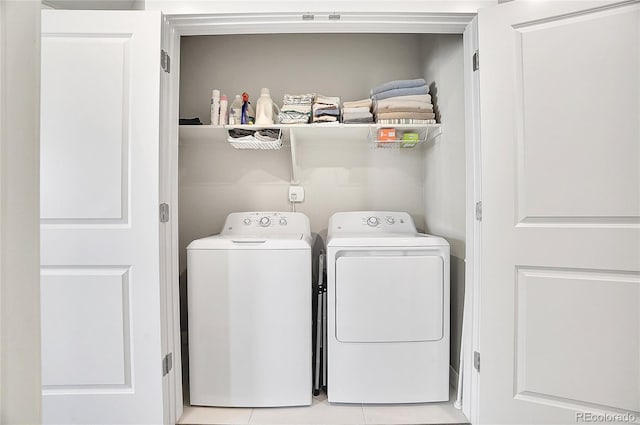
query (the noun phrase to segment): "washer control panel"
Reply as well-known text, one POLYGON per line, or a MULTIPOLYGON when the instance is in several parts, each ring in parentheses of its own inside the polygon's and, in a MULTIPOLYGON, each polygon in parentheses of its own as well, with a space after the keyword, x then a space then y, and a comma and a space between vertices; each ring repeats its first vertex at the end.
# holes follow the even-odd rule
POLYGON ((409 214, 404 212, 372 211, 367 211, 363 212, 352 212, 336 213, 331 217, 328 232, 347 233, 370 233, 374 234, 387 233, 402 233, 413 234, 417 233, 413 220, 409 214))
POLYGON ((247 212, 243 213, 233 213, 228 215, 222 233, 225 234, 258 234, 262 233, 266 234, 279 233, 310 233, 310 227, 308 218, 303 213, 283 212, 247 212))

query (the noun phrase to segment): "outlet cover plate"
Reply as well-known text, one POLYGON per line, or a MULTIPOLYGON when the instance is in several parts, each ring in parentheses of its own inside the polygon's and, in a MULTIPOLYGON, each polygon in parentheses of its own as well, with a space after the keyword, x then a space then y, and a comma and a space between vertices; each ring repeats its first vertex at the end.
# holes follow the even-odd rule
POLYGON ((290 186, 289 189, 289 201, 292 203, 299 203, 304 201, 304 188, 301 186, 290 186))

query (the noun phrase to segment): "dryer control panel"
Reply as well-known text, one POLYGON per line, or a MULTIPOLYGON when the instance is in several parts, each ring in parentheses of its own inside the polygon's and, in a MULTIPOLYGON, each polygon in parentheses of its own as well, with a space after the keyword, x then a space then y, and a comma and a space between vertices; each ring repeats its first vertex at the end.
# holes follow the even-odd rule
POLYGON ((245 235, 249 234, 253 235, 260 234, 268 235, 281 234, 310 234, 310 224, 308 219, 303 213, 285 212, 239 212, 228 215, 221 233, 229 235, 245 235))
POLYGON ((403 234, 413 234, 417 233, 413 220, 409 214, 405 212, 373 211, 360 211, 358 212, 352 212, 336 213, 331 217, 328 230, 329 234, 342 233, 363 233, 382 234, 386 233, 403 234))

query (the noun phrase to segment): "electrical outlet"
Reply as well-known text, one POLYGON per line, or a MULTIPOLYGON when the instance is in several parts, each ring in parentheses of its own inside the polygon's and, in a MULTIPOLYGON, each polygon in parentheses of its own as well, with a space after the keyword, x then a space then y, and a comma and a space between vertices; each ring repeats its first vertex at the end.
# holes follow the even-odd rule
POLYGON ((304 190, 302 186, 290 186, 289 189, 289 201, 292 203, 299 203, 304 201, 304 190))

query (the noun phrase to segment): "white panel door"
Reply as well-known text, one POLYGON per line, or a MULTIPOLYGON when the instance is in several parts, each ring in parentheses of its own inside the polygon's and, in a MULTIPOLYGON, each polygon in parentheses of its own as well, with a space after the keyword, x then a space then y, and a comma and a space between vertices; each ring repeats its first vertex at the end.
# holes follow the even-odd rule
POLYGON ((42 18, 41 174, 42 351, 43 419, 46 424, 159 424, 163 422, 159 266, 159 218, 158 214, 159 142, 160 14, 155 12, 44 11, 42 18))
POLYGON ((640 3, 570 2, 515 2, 479 11, 482 162, 482 259, 480 349, 481 353, 479 423, 521 423, 640 422, 640 3))

